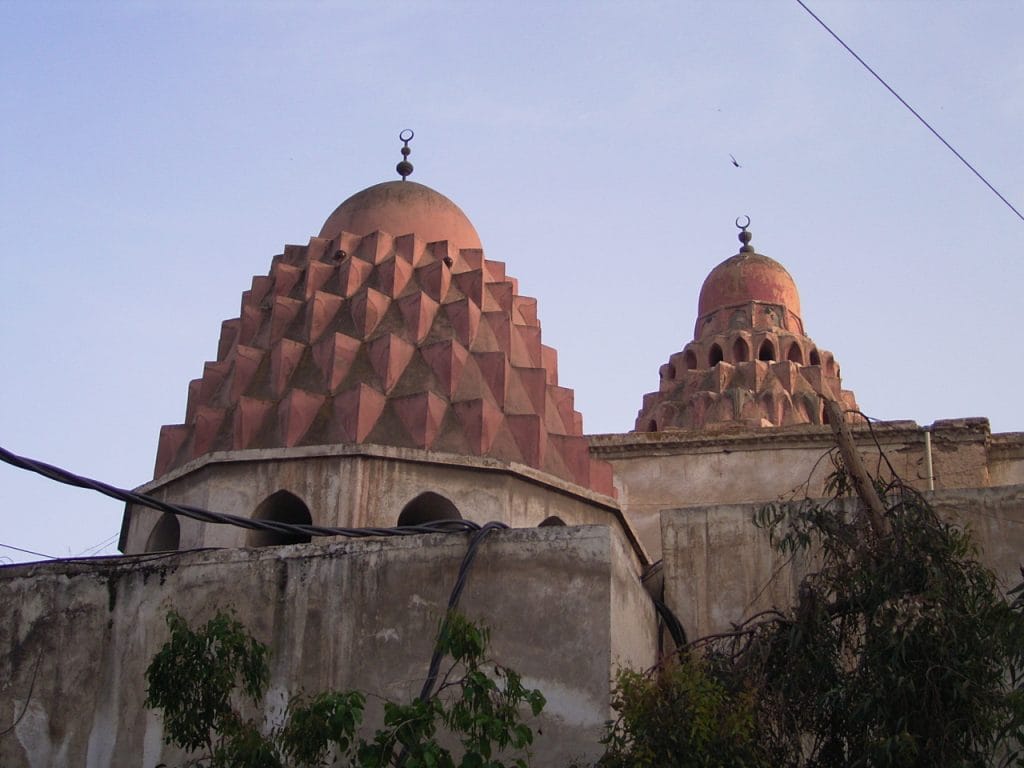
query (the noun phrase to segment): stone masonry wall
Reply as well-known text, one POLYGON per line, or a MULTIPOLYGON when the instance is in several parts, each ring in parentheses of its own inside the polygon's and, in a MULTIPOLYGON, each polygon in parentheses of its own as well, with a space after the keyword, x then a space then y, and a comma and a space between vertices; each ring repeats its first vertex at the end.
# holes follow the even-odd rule
MULTIPOLYGON (((422 685, 436 631, 467 544, 466 535, 429 535, 257 549, 231 549, 15 566, 0 568, 0 731, 18 722, 0 741, 0 765, 10 767, 153 766, 180 763, 183 757, 163 745, 160 716, 144 707, 146 665, 168 636, 164 616, 173 607, 194 624, 208 620, 218 609, 231 609, 259 640, 271 645, 271 680, 265 708, 270 719, 295 692, 358 688, 370 694, 368 712, 377 712, 378 696, 410 700, 422 685)), ((594 759, 609 710, 609 678, 618 664, 644 668, 655 662, 656 634, 655 614, 639 582, 639 562, 619 532, 607 526, 498 531, 482 544, 459 609, 491 627, 493 658, 522 672, 526 685, 538 688, 549 698, 534 748, 535 766, 563 766, 576 757, 594 759)))

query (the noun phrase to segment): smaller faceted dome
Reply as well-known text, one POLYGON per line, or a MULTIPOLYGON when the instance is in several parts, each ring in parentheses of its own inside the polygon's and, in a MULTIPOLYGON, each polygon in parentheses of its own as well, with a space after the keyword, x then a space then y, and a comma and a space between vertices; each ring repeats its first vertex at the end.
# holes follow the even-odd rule
POLYGON ((478 249, 482 247, 477 232, 463 211, 452 201, 440 193, 426 186, 410 181, 390 181, 371 186, 348 198, 329 216, 319 234, 321 238, 334 239, 342 230, 361 237, 379 230, 395 236, 414 234, 424 242, 448 241, 461 248, 478 249))
POLYGON ((737 221, 741 250, 711 270, 700 291, 698 313, 693 340, 659 368, 659 389, 644 396, 634 430, 654 432, 670 429, 712 429, 823 424, 827 418, 826 401, 838 402, 851 414, 857 409, 854 393, 843 389, 838 365, 830 353, 818 347, 804 332, 797 287, 783 265, 754 251, 747 226, 737 221))
POLYGON ((800 299, 794 280, 783 266, 775 260, 752 251, 748 252, 741 251, 715 267, 704 281, 700 292, 698 306, 698 317, 703 317, 720 309, 754 301, 784 306, 792 314, 800 317, 800 299))

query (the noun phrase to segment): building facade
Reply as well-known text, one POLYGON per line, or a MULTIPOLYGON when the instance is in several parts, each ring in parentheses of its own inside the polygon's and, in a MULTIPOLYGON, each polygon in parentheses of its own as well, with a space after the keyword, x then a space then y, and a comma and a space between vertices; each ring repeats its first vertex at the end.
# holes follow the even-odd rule
MULTIPOLYGON (((189 385, 185 420, 160 432, 154 478, 138 490, 160 500, 262 521, 336 528, 393 528, 452 519, 509 525, 484 542, 461 608, 493 627, 494 654, 547 696, 533 763, 550 767, 595 758, 609 707, 609 682, 617 666, 648 667, 666 647, 652 598, 668 604, 691 637, 720 629, 759 606, 790 602, 802 565, 782 566, 751 514, 767 500, 822 493, 833 438, 824 403, 839 403, 865 456, 883 452, 903 477, 929 489, 939 509, 973 527, 992 566, 1008 580, 1017 572, 1024 514, 1024 434, 992 435, 985 419, 865 424, 835 358, 806 334, 796 284, 781 264, 755 251, 748 226, 740 226, 740 250, 711 270, 701 290, 693 340, 668 356, 629 433, 587 436, 571 390, 559 383, 556 351, 542 342, 537 301, 523 294, 503 263, 486 258, 477 230, 460 208, 437 191, 405 179, 400 180, 371 186, 344 201, 305 246, 287 246, 242 295, 239 316, 222 324, 217 355, 189 385)), ((467 542, 463 533, 373 537, 360 540, 214 524, 129 504, 120 538, 121 558, 0 568, 5 621, 0 623, 0 730, 0 765, 153 766, 183 758, 163 744, 160 718, 143 706, 145 665, 167 637, 162 617, 172 607, 196 622, 229 607, 272 649, 272 681, 265 714, 272 720, 290 691, 353 687, 384 697, 409 698, 423 679, 435 633, 467 542)))

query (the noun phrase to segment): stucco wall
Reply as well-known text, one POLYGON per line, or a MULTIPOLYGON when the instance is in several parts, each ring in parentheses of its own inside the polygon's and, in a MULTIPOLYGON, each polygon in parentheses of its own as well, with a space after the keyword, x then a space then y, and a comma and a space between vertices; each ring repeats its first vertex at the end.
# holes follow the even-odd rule
MULTIPOLYGON (((792 606, 800 578, 814 565, 813 556, 799 555, 791 560, 775 551, 766 532, 755 527, 752 520, 764 502, 727 505, 714 505, 663 511, 661 519, 664 542, 663 562, 665 601, 681 621, 690 639, 729 629, 731 624, 767 608, 792 606)), ((969 528, 985 562, 1000 578, 1005 588, 1020 583, 1020 567, 1024 562, 1024 485, 978 489, 948 489, 925 494, 941 516, 969 528)))
MULTIPOLYGON (((820 495, 831 466, 826 454, 836 445, 830 426, 803 425, 791 427, 737 430, 714 433, 687 430, 591 436, 591 454, 613 464, 620 505, 652 558, 661 554, 661 510, 791 497, 792 493, 820 495)), ((991 436, 986 418, 938 421, 926 430, 931 433, 933 475, 936 488, 978 488, 1024 482, 1024 450, 1008 436, 991 436)), ((875 423, 871 429, 854 425, 852 432, 870 470, 876 465, 879 444, 899 476, 921 488, 926 488, 925 429, 910 421, 875 423)))
MULTIPOLYGON (((451 500, 464 518, 481 523, 495 519, 514 527, 532 527, 554 515, 569 525, 608 524, 626 525, 614 500, 530 468, 483 458, 450 456, 433 452, 375 446, 331 446, 320 448, 236 451, 208 456, 139 489, 162 500, 249 518, 270 494, 286 489, 309 506, 313 524, 348 527, 395 527, 402 508, 422 492, 433 491, 451 500)), ((245 546, 247 531, 227 526, 211 526, 185 519, 180 521, 180 548, 245 546)), ((156 511, 129 504, 122 531, 122 550, 129 554, 145 552, 147 539, 162 514, 156 511)))
MULTIPOLYGON (((180 762, 180 757, 162 746, 160 718, 144 707, 144 667, 168 636, 163 617, 172 606, 193 622, 205 621, 219 608, 232 608, 255 635, 272 647, 271 691, 265 704, 270 714, 299 689, 357 688, 378 696, 408 699, 418 692, 429 660, 434 636, 466 546, 465 535, 432 535, 257 549, 232 549, 7 567, 0 570, 0 730, 19 722, 0 742, 0 766, 154 766, 161 761, 180 762)), ((491 626, 494 658, 521 671, 528 685, 541 689, 549 700, 535 746, 536 766, 561 766, 576 756, 594 758, 608 712, 609 680, 614 664, 648 667, 655 657, 655 617, 638 579, 640 564, 619 531, 607 526, 499 531, 482 544, 459 609, 491 626)))

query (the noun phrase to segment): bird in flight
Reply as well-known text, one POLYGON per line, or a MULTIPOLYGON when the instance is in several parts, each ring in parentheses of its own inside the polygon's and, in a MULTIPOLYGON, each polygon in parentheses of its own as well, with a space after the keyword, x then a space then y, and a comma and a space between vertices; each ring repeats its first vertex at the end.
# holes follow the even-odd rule
POLYGON ((735 167, 740 168, 741 166, 733 155, 730 153, 729 155, 732 161, 732 163, 735 167))

